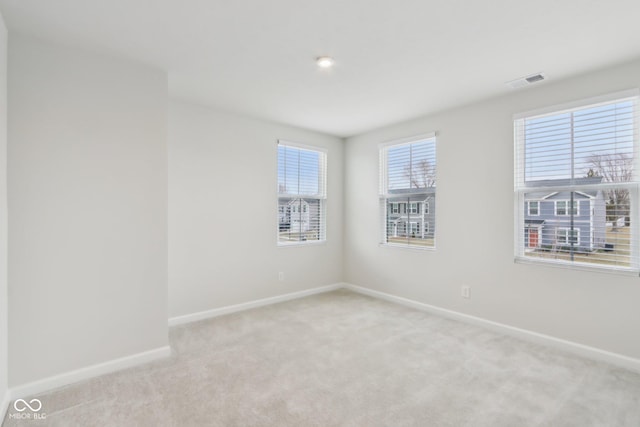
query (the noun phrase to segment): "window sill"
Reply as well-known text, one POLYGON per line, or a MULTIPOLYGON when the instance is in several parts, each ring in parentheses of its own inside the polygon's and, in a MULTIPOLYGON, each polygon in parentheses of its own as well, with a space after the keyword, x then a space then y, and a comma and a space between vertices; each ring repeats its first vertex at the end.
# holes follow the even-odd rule
POLYGON ((278 248, 291 248, 296 247, 315 246, 324 245, 326 244, 326 240, 322 240, 320 241, 303 241, 286 243, 282 243, 278 242, 277 245, 278 248))
POLYGON ((424 252, 425 251, 435 251, 436 247, 413 245, 409 245, 390 243, 379 243, 379 247, 385 247, 402 249, 412 251, 424 252))
POLYGON ((571 263, 562 261, 544 260, 536 260, 524 257, 516 256, 513 261, 518 264, 523 264, 547 266, 555 268, 559 268, 571 270, 585 271, 608 274, 613 274, 629 276, 639 276, 640 272, 637 268, 613 267, 604 265, 600 266, 596 265, 581 263, 571 263))

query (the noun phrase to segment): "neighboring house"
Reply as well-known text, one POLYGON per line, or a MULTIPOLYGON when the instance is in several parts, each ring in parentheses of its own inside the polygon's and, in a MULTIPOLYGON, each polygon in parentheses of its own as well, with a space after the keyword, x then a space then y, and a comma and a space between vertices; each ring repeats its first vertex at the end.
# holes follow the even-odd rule
POLYGON ((293 233, 300 233, 309 231, 311 227, 309 203, 303 199, 293 199, 288 204, 288 211, 290 214, 290 227, 289 231, 293 233))
POLYGON ((279 231, 286 231, 290 229, 290 210, 288 204, 279 204, 278 209, 279 231))
MULTIPOLYGON (((573 248, 582 252, 588 252, 605 247, 606 231, 606 202, 602 190, 573 191, 573 203, 571 192, 567 191, 551 192, 536 192, 526 194, 524 210, 524 230, 525 248, 531 250, 539 248, 553 250, 573 248)), ((602 182, 600 177, 581 178, 579 183, 585 185, 602 182)), ((541 185, 552 183, 547 181, 541 185)))
POLYGON ((280 231, 287 231, 291 233, 302 233, 317 230, 319 223, 320 213, 320 206, 318 203, 310 202, 304 199, 298 198, 290 200, 284 204, 279 204, 279 227, 280 231))
POLYGON ((425 193, 417 194, 414 193, 402 195, 408 191, 404 190, 390 190, 390 195, 387 199, 386 210, 387 208, 387 237, 402 237, 433 238, 435 230, 435 188, 425 188, 425 193))

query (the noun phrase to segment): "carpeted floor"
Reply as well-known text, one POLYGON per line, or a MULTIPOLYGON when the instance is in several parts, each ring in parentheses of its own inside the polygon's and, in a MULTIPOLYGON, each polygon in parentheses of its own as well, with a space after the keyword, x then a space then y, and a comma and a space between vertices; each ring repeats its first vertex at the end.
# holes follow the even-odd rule
POLYGON ((539 426, 640 426, 640 374, 570 355, 465 324, 345 291, 337 291, 221 317, 170 329, 173 358, 79 383, 38 396, 42 403, 43 421, 9 419, 11 408, 2 426, 236 426, 319 427, 342 426, 365 427, 435 426, 512 427, 539 426))

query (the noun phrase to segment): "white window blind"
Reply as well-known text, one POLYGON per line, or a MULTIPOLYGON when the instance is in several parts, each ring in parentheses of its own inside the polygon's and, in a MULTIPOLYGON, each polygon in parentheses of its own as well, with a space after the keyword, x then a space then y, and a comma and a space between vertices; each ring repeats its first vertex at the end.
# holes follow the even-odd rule
POLYGON ((539 262, 627 271, 639 271, 638 186, 638 91, 631 91, 567 106, 516 116, 514 121, 515 159, 516 234, 515 243, 516 259, 539 262))
POLYGON ((324 241, 326 233, 326 152, 318 148, 310 147, 279 141, 278 146, 278 214, 277 241, 279 245, 290 245, 324 241))
POLYGON ((435 133, 382 145, 380 149, 380 205, 382 220, 381 238, 382 244, 420 248, 435 248, 436 174, 436 142, 435 133))

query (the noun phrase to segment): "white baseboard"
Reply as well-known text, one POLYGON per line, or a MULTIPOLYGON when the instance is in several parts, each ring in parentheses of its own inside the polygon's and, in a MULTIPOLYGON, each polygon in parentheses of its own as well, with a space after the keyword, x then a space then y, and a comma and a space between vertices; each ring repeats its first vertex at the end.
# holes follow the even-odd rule
MULTIPOLYGON (((640 360, 619 354, 519 328, 427 304, 382 292, 347 283, 337 283, 306 290, 219 308, 177 317, 169 318, 169 326, 174 326, 268 305, 344 288, 365 295, 392 302, 452 319, 481 326, 503 334, 566 351, 584 357, 605 362, 640 373, 640 360)), ((168 345, 157 349, 121 358, 43 379, 30 383, 10 388, 0 400, 0 415, 5 416, 9 403, 14 399, 27 397, 80 381, 170 356, 172 351, 168 345)))
POLYGON ((10 403, 11 401, 10 394, 9 390, 5 390, 4 394, 0 400, 0 424, 1 424, 5 417, 10 403))
POLYGON ((273 304, 317 294, 337 290, 346 286, 342 283, 333 284, 281 295, 247 302, 194 313, 170 318, 168 322, 170 327, 216 317, 232 313, 273 304))
MULTIPOLYGON (((48 391, 80 381, 167 357, 171 356, 171 350, 169 346, 121 358, 58 375, 10 388, 5 395, 0 407, 0 411, 5 411, 12 400, 26 397, 48 391)), ((340 289, 345 286, 341 283, 324 286, 244 303, 176 317, 169 319, 169 326, 173 326, 196 321, 258 307, 340 289)))
POLYGON ((171 355, 171 348, 167 346, 156 349, 120 358, 57 375, 33 382, 9 388, 7 397, 9 401, 34 395, 77 382, 149 362, 168 357, 171 355))
POLYGON ((547 335, 519 328, 469 315, 385 293, 351 284, 344 284, 344 288, 365 295, 392 302, 452 319, 481 326, 503 334, 539 344, 559 349, 583 357, 604 362, 640 373, 640 359, 630 357, 547 335))

